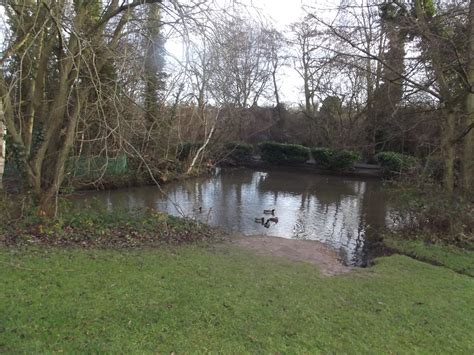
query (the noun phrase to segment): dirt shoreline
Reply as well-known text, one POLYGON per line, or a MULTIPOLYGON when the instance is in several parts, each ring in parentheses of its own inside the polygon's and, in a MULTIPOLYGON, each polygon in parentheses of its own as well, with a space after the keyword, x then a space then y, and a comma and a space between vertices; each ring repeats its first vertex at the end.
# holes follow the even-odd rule
POLYGON ((229 238, 229 243, 254 252, 259 255, 266 255, 286 258, 297 261, 308 262, 318 267, 321 272, 326 275, 331 276, 342 274, 352 271, 353 267, 343 265, 339 260, 337 253, 318 241, 299 240, 276 237, 258 235, 250 236, 236 235, 229 238))

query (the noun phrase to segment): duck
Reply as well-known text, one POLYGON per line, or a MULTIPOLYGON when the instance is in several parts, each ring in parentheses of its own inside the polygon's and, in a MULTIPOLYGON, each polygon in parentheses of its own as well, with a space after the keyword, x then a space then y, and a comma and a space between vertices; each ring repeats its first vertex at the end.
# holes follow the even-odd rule
POLYGON ((274 215, 275 213, 275 209, 270 209, 272 210, 266 209, 262 212, 265 214, 270 214, 274 215))
POLYGON ((202 210, 202 207, 201 206, 197 208, 192 209, 194 210, 192 211, 200 212, 201 214, 202 210))
POLYGON ((278 223, 278 217, 270 217, 272 218, 268 218, 266 222, 267 223, 271 222, 278 223))
POLYGON ((263 217, 259 218, 255 218, 255 222, 263 224, 265 223, 265 218, 263 217))

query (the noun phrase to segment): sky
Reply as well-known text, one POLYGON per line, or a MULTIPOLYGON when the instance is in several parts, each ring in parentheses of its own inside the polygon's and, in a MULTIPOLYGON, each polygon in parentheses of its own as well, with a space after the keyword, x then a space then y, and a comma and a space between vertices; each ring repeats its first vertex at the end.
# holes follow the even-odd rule
MULTIPOLYGON (((288 37, 289 27, 291 24, 303 19, 306 13, 305 8, 318 11, 319 16, 324 16, 329 15, 330 11, 338 6, 341 0, 214 0, 217 8, 229 8, 233 2, 248 8, 248 12, 268 21, 274 25, 274 27, 288 37)), ((293 62, 281 68, 279 74, 280 98, 282 102, 292 105, 299 104, 303 102, 302 92, 303 82, 301 78, 294 68, 293 62)), ((183 57, 182 41, 175 42, 171 41, 167 43, 167 48, 174 56, 183 57)))
MULTIPOLYGON (((339 4, 340 0, 213 0, 219 8, 226 8, 233 2, 248 6, 250 12, 254 12, 262 17, 269 20, 276 28, 286 34, 286 30, 289 25, 303 18, 305 14, 304 7, 307 6, 322 10, 334 8, 339 4)), ((292 68, 290 63, 290 66, 281 69, 280 78, 280 91, 281 101, 292 104, 296 104, 301 101, 302 81, 296 71, 292 68)), ((180 40, 169 39, 166 44, 167 51, 173 56, 177 58, 183 58, 183 44, 180 40)), ((3 23, 3 9, 0 5, 0 16, 3 23)), ((0 26, 5 24, 0 23, 0 26)))
MULTIPOLYGON (((284 0, 246 0, 257 8, 266 16, 270 17, 276 28, 283 31, 291 24, 302 18, 305 14, 303 7, 316 1, 300 0, 286 1, 284 0)), ((301 93, 302 89, 302 80, 290 63, 289 67, 280 68, 280 93, 282 102, 290 104, 298 104, 302 99, 301 93)))
MULTIPOLYGON (((234 1, 249 8, 248 11, 268 20, 279 30, 287 35, 286 31, 291 24, 303 18, 305 14, 304 7, 308 6, 323 10, 333 8, 339 4, 339 0, 237 0, 214 0, 218 7, 227 8, 234 1)), ((281 68, 279 78, 281 101, 293 105, 302 102, 302 80, 290 63, 288 67, 281 68)), ((182 57, 183 50, 182 43, 178 40, 168 40, 166 47, 170 54, 178 58, 182 57)))

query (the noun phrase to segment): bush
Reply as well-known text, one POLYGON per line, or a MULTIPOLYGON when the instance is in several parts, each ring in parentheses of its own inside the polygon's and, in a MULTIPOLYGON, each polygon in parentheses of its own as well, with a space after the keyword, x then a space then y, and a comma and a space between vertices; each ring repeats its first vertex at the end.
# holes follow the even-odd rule
POLYGON ((418 159, 412 156, 394 152, 379 152, 375 157, 376 161, 380 164, 384 171, 385 175, 404 174, 414 171, 418 166, 418 159))
POLYGON ((203 143, 201 142, 183 142, 178 146, 177 157, 178 159, 182 161, 187 159, 193 154, 201 147, 203 143))
POLYGON ((424 175, 434 180, 439 182, 442 181, 443 176, 444 172, 444 163, 441 158, 431 157, 426 160, 424 168, 424 175))
POLYGON ((246 161, 250 160, 253 152, 253 146, 249 144, 238 142, 229 142, 231 143, 226 143, 224 147, 226 152, 227 157, 236 161, 246 161))
MULTIPOLYGON (((437 182, 442 182, 444 174, 444 169, 445 163, 442 158, 436 157, 430 157, 426 159, 424 164, 423 171, 424 176, 429 178, 437 182)), ((460 179, 461 169, 461 159, 455 159, 453 164, 455 181, 458 181, 460 179)))
POLYGON ((355 152, 347 150, 335 150, 328 148, 312 148, 311 153, 317 165, 325 169, 340 171, 352 169, 355 163, 360 159, 360 155, 355 152))
POLYGON ((259 145, 260 150, 262 154, 262 159, 266 162, 274 164, 295 164, 302 163, 306 162, 309 158, 309 148, 300 145, 288 144, 282 144, 271 142, 266 142, 259 145))
POLYGON ((474 248, 474 204, 470 201, 469 196, 458 196, 445 193, 439 186, 425 184, 421 186, 408 186, 404 185, 395 187, 391 190, 392 200, 392 207, 391 216, 394 222, 393 230, 405 239, 420 239, 426 242, 437 243, 454 244, 463 247, 474 248))
POLYGON ((328 169, 331 164, 331 160, 332 150, 328 148, 312 148, 311 150, 311 154, 317 165, 325 169, 328 169))

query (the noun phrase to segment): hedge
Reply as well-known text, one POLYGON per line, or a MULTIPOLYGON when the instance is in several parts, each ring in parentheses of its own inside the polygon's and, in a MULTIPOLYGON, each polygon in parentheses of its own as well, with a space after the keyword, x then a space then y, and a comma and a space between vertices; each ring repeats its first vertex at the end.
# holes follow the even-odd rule
POLYGON ((355 163, 360 159, 360 155, 355 152, 347 150, 338 150, 327 148, 312 148, 311 151, 312 156, 315 161, 317 165, 325 169, 332 170, 340 171, 352 169, 355 163))
POLYGON ((383 169, 385 174, 389 175, 400 174, 404 174, 409 172, 415 169, 418 165, 418 160, 416 157, 395 152, 381 152, 375 155, 375 160, 380 164, 383 169))
POLYGON ((309 148, 300 145, 290 144, 283 144, 271 142, 266 142, 259 145, 259 148, 261 152, 261 156, 263 161, 274 164, 279 164, 283 165, 288 164, 295 164, 302 163, 306 162, 309 158, 309 148))
POLYGON ((238 161, 247 161, 251 159, 253 151, 253 147, 252 145, 240 142, 228 142, 230 143, 226 143, 224 147, 227 157, 228 158, 238 161))

